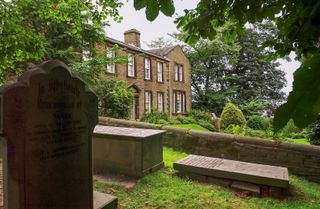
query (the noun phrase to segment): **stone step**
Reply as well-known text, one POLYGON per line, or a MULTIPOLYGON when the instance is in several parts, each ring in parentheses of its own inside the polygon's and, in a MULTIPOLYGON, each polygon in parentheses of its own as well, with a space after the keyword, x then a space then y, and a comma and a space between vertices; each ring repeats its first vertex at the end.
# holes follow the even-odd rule
POLYGON ((277 187, 288 189, 289 185, 288 169, 284 167, 274 166, 244 162, 217 158, 194 155, 190 155, 172 164, 174 168, 180 172, 184 172, 196 174, 201 175, 208 177, 214 177, 234 180, 258 184, 277 187))

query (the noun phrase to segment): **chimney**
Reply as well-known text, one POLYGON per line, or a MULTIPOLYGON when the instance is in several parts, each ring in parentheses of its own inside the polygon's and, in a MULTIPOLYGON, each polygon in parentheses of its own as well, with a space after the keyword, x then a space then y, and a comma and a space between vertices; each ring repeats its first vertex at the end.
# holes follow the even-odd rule
POLYGON ((139 31, 135 29, 130 29, 132 30, 128 30, 124 32, 124 42, 127 44, 133 45, 140 48, 140 33, 139 31))

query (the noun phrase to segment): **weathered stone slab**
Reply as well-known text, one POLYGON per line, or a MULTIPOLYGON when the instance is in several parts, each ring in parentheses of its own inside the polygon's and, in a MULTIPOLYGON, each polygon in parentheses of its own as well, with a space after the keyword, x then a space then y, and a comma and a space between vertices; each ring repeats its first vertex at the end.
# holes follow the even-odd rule
POLYGON ((238 190, 243 190, 248 191, 254 194, 259 195, 260 195, 260 187, 254 184, 245 182, 234 181, 233 183, 232 181, 231 188, 238 190))
POLYGON ((116 209, 118 204, 118 200, 115 196, 99 192, 95 191, 94 192, 93 194, 94 198, 94 209, 116 209))
POLYGON ((139 177, 157 170, 164 166, 163 160, 162 139, 162 135, 166 131, 145 129, 104 126, 96 126, 93 137, 93 161, 95 173, 106 173, 110 171, 118 173, 139 177))
POLYGON ((124 136, 140 138, 146 138, 151 136, 165 133, 167 131, 161 130, 149 129, 133 128, 115 127, 111 126, 107 126, 97 125, 94 130, 94 133, 97 134, 109 135, 116 136, 124 136))
POLYGON ((174 163, 174 168, 179 171, 189 172, 207 176, 211 176, 215 177, 248 182, 265 185, 279 187, 284 188, 288 188, 289 184, 288 169, 283 167, 273 166, 258 164, 216 158, 201 156, 194 155, 190 155, 174 163))
POLYGON ((70 73, 66 65, 58 61, 52 61, 42 64, 37 68, 24 73, 17 83, 0 87, 0 94, 2 99, 1 114, 3 129, 2 135, 4 146, 3 158, 4 164, 4 209, 93 209, 93 204, 91 135, 98 119, 97 108, 97 98, 94 93, 87 89, 82 81, 70 73))

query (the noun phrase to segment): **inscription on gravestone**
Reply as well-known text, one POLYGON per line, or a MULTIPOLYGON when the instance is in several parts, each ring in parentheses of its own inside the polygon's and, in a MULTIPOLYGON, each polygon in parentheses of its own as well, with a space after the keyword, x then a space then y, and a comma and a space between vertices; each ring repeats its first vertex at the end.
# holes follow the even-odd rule
POLYGON ((97 122, 97 98, 92 92, 85 88, 85 84, 79 79, 72 76, 65 65, 58 61, 52 61, 43 64, 33 70, 26 72, 15 84, 1 87, 0 92, 3 102, 2 109, 4 146, 4 204, 6 209, 93 209, 91 135, 97 122))

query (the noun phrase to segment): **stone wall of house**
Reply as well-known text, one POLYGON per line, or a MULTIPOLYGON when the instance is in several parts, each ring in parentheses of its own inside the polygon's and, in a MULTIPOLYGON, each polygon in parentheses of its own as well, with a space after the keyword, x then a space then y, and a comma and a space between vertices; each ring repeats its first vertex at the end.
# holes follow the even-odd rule
POLYGON ((228 134, 213 132, 198 131, 181 128, 176 128, 168 126, 162 126, 153 124, 108 118, 100 118, 99 123, 103 125, 121 126, 132 127, 158 129, 162 129, 167 131, 163 139, 163 144, 190 153, 213 157, 217 157, 235 160, 264 164, 288 167, 289 171, 295 174, 303 176, 314 181, 320 182, 320 147, 318 146, 297 144, 285 142, 259 139, 257 138, 236 136, 228 134))
MULTIPOLYGON (((135 63, 136 77, 132 78, 127 76, 127 64, 116 64, 115 70, 115 74, 107 73, 107 72, 101 77, 111 77, 113 76, 120 79, 128 81, 129 86, 134 86, 137 91, 137 96, 139 96, 139 117, 140 119, 145 112, 145 100, 144 95, 145 97, 144 91, 152 91, 152 106, 155 110, 157 107, 157 93, 161 91, 164 95, 164 110, 169 113, 169 62, 164 59, 162 59, 145 54, 140 53, 135 51, 123 48, 121 48, 115 52, 117 56, 125 56, 129 53, 134 54, 135 63), (151 80, 145 80, 144 75, 144 65, 145 67, 144 61, 145 57, 150 58, 151 62, 151 80), (163 64, 163 83, 157 82, 157 63, 159 62, 163 64)), ((108 44, 106 48, 110 48, 113 46, 108 44)))
MULTIPOLYGON (((182 50, 181 47, 177 46, 172 50, 168 53, 167 57, 171 60, 170 63, 170 72, 171 90, 172 94, 170 95, 173 95, 173 91, 179 90, 180 91, 184 91, 186 95, 186 112, 189 112, 191 109, 191 101, 192 103, 191 94, 191 66, 189 61, 182 50), (183 82, 175 81, 174 78, 175 78, 174 67, 175 63, 176 64, 182 65, 184 70, 183 77, 183 82)), ((173 102, 173 97, 172 100, 173 102)))

